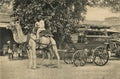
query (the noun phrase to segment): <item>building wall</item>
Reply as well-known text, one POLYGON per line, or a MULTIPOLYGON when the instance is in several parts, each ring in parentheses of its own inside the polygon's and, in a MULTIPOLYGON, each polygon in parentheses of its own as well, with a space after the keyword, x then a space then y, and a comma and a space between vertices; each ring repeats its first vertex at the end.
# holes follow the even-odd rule
POLYGON ((2 30, 0 28, 0 50, 2 47, 2 33, 1 32, 2 30))
POLYGON ((7 28, 0 28, 0 51, 2 49, 4 44, 7 44, 7 40, 8 41, 14 42, 13 38, 12 33, 11 31, 6 29, 7 28))

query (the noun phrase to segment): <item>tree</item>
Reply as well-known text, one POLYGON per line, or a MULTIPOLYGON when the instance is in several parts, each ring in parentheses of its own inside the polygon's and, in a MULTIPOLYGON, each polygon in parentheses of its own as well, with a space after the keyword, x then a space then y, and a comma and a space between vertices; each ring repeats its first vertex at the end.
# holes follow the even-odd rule
POLYGON ((15 0, 14 3, 14 12, 13 16, 15 16, 15 18, 19 19, 23 28, 24 28, 27 24, 29 28, 33 28, 34 26, 34 24, 36 20, 39 16, 43 16, 45 19, 50 21, 50 25, 53 31, 55 29, 53 28, 58 28, 62 26, 63 28, 68 24, 75 24, 79 22, 79 21, 83 21, 86 13, 86 7, 88 4, 88 0, 15 0))
POLYGON ((55 34, 57 36, 56 41, 58 41, 59 45, 58 46, 60 47, 63 40, 60 40, 63 38, 65 31, 64 33, 64 28, 70 29, 70 30, 73 28, 66 27, 68 23, 69 25, 70 23, 70 27, 74 27, 79 21, 83 21, 87 10, 86 7, 88 4, 88 0, 14 0, 14 6, 13 8, 14 12, 13 16, 16 17, 14 18, 20 20, 20 23, 23 29, 24 29, 27 25, 29 29, 30 29, 34 28, 34 24, 35 24, 37 18, 41 16, 45 18, 47 20, 45 21, 47 24, 47 28, 49 28, 49 26, 52 30, 52 32, 57 31, 55 34))

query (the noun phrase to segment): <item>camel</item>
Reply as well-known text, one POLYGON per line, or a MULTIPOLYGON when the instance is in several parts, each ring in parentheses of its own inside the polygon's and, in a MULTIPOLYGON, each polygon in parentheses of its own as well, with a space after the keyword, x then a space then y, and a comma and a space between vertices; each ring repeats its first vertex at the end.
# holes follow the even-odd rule
MULTIPOLYGON (((29 65, 28 63, 29 68, 34 68, 34 70, 37 66, 36 59, 36 48, 37 44, 35 40, 36 40, 36 35, 32 33, 25 35, 24 34, 22 30, 21 26, 19 22, 16 22, 11 24, 6 28, 9 29, 12 31, 13 37, 15 41, 16 42, 20 44, 26 42, 28 42, 29 48, 27 52, 28 52, 28 61, 29 65)), ((40 48, 42 49, 46 47, 51 44, 51 46, 49 46, 49 49, 53 50, 51 51, 50 52, 55 54, 57 58, 57 64, 59 68, 60 64, 60 61, 59 63, 60 59, 57 48, 56 43, 56 41, 51 37, 48 38, 48 37, 43 36, 39 39, 41 40, 40 43, 40 48)))

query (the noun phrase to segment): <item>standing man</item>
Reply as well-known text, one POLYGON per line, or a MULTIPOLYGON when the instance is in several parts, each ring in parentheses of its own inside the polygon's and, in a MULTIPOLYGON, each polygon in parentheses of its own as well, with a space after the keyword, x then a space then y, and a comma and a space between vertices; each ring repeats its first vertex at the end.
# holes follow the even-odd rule
POLYGON ((44 29, 45 31, 45 23, 42 16, 40 17, 38 17, 38 19, 36 23, 35 22, 35 27, 39 28, 37 30, 36 36, 38 37, 36 37, 38 41, 40 38, 40 31, 41 33, 44 29))
POLYGON ((12 60, 13 58, 13 53, 12 48, 11 41, 7 41, 8 45, 8 56, 9 60, 12 60))

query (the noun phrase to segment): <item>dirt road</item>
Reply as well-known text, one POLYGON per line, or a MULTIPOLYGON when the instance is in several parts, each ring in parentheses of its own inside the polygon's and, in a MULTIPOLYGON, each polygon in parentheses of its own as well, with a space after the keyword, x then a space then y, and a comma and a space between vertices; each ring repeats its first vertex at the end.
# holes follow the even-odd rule
MULTIPOLYGON (((76 67, 70 64, 65 64, 61 59, 61 67, 60 69, 54 68, 50 66, 49 67, 45 65, 45 64, 44 62, 41 66, 39 63, 39 59, 37 59, 38 65, 37 64, 38 68, 36 69, 28 69, 27 66, 27 59, 23 60, 15 60, 9 61, 7 57, 6 56, 2 57, 1 55, 0 60, 0 79, 120 79, 120 61, 118 60, 110 60, 107 65, 100 67, 101 66, 97 66, 93 64, 88 63, 83 67, 76 67)), ((57 61, 54 61, 54 65, 56 62, 57 61)))

